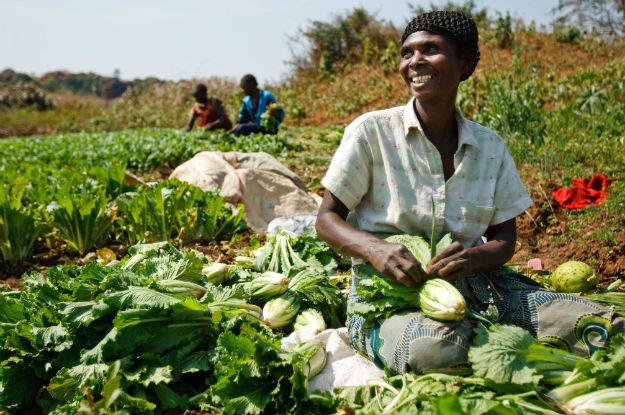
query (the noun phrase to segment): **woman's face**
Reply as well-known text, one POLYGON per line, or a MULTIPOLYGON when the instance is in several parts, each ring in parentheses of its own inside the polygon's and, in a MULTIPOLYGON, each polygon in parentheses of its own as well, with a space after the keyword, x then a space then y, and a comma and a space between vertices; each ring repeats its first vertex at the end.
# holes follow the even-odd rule
POLYGON ((463 73, 467 72, 468 66, 467 59, 461 59, 453 42, 443 36, 423 31, 419 31, 409 35, 401 46, 400 53, 399 73, 407 84, 413 96, 420 101, 433 101, 450 98, 454 99, 463 73))

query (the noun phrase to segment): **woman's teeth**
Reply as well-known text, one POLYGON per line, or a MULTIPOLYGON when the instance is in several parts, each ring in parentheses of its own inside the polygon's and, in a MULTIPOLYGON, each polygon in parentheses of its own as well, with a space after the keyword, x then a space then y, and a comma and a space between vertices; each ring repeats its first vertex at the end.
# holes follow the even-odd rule
POLYGON ((427 81, 431 79, 432 77, 432 75, 424 75, 420 76, 417 76, 412 78, 412 82, 415 83, 422 83, 427 81))

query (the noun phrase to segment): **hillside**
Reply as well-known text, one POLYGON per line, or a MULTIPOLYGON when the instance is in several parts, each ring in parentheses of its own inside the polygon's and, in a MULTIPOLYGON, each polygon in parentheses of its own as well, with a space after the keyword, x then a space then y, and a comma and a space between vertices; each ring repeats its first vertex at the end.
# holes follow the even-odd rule
MULTIPOLYGON (((530 73, 534 76, 556 82, 561 79, 582 72, 604 67, 618 57, 625 56, 625 45, 588 42, 572 43, 561 43, 554 40, 554 35, 531 31, 515 33, 515 47, 506 49, 497 47, 487 34, 480 39, 481 58, 473 77, 482 80, 487 76, 497 72, 512 73, 519 71, 530 73)), ((347 123, 363 111, 389 107, 403 104, 408 98, 405 87, 396 72, 387 73, 379 66, 363 65, 348 66, 345 71, 328 78, 321 78, 316 74, 301 74, 293 80, 293 87, 299 96, 306 96, 310 101, 305 103, 306 108, 315 108, 298 125, 316 126, 347 123)))
MULTIPOLYGON (((187 107, 192 103, 189 92, 195 82, 207 82, 211 93, 221 98, 231 114, 236 113, 241 96, 235 80, 218 78, 194 79, 172 82, 153 78, 124 81, 91 73, 87 74, 58 71, 35 77, 5 69, 0 75, 0 109, 11 93, 11 88, 27 85, 35 88, 58 107, 55 112, 42 114, 33 113, 20 117, 0 110, 0 137, 97 129, 100 118, 106 118, 108 126, 114 129, 141 127, 176 127, 184 125, 187 107), (120 117, 137 118, 125 112, 141 112, 145 110, 160 112, 156 124, 152 118, 132 126, 120 117), (107 109, 117 107, 115 120, 107 109), (141 108, 141 102, 149 102, 149 108, 141 108), (94 116, 97 120, 94 128, 94 116)), ((375 62, 364 62, 345 65, 330 75, 322 76, 315 70, 296 70, 279 85, 263 85, 275 92, 288 112, 285 125, 304 126, 344 125, 365 111, 399 105, 407 100, 405 88, 397 73, 394 64, 385 66, 375 62)), ((625 56, 625 45, 585 40, 568 43, 557 42, 553 35, 530 30, 514 33, 514 42, 510 48, 497 47, 492 31, 481 33, 480 44, 481 58, 473 78, 483 81, 485 77, 500 72, 513 74, 520 71, 553 82, 572 75, 603 67, 620 56, 625 56)))
POLYGON ((31 84, 49 93, 53 93, 74 95, 78 98, 82 96, 90 96, 105 99, 112 99, 120 97, 128 88, 140 88, 152 83, 163 82, 155 78, 139 79, 128 81, 113 77, 104 76, 94 73, 71 73, 67 71, 55 71, 46 73, 41 76, 31 76, 27 74, 16 72, 9 68, 5 68, 0 74, 0 88, 9 88, 14 87, 20 84, 31 84))

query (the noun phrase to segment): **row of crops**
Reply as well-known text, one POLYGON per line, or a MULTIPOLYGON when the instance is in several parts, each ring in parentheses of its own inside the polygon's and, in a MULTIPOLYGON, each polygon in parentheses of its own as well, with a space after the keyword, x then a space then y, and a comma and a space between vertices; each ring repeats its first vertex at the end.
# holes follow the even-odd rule
POLYGON ((113 244, 128 246, 141 242, 175 240, 181 244, 228 239, 242 226, 243 208, 230 206, 216 192, 206 193, 191 185, 174 180, 167 180, 148 185, 126 183, 126 170, 138 175, 164 167, 174 167, 203 150, 240 151, 245 152, 264 151, 271 154, 281 154, 287 150, 285 139, 274 136, 255 136, 234 140, 233 136, 225 133, 203 134, 195 132, 185 133, 175 130, 134 130, 115 133, 74 134, 7 139, 0 143, 0 232, 0 258, 5 265, 30 260, 34 255, 54 251, 77 255, 113 244))
POLYGON ((338 386, 330 390, 310 390, 310 380, 326 366, 328 357, 323 343, 313 338, 285 351, 282 339, 296 330, 314 334, 343 325, 349 275, 340 273, 342 262, 315 234, 296 235, 283 231, 238 256, 234 264, 219 264, 193 250, 179 250, 168 242, 133 245, 122 259, 82 266, 64 265, 25 276, 24 289, 0 294, 0 412, 15 413, 35 407, 48 414, 129 414, 182 413, 191 409, 207 414, 452 414, 459 415, 504 414, 616 414, 625 411, 625 334, 614 335, 609 347, 585 358, 541 344, 522 328, 489 323, 481 318, 469 354, 469 366, 456 373, 442 373, 391 375, 356 386, 338 386))

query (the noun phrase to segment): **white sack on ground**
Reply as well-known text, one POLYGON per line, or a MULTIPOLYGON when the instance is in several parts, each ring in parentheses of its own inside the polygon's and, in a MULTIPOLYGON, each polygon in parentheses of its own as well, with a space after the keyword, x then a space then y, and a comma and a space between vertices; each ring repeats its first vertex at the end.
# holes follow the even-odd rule
POLYGON ((170 176, 195 185, 205 191, 220 189, 220 194, 229 202, 234 204, 243 203, 245 207, 245 221, 250 228, 258 232, 266 231, 270 222, 277 218, 288 218, 316 214, 319 206, 319 198, 315 195, 308 193, 304 182, 295 174, 269 154, 262 152, 253 153, 233 152, 201 152, 175 169, 170 176))
POLYGON ((261 170, 236 169, 225 177, 221 193, 230 203, 237 203, 236 199, 240 194, 240 201, 245 205, 245 220, 248 226, 256 231, 266 231, 270 222, 274 219, 280 217, 292 217, 317 213, 318 205, 316 199, 293 183, 289 178, 273 172, 261 170))
POLYGON ((328 329, 316 335, 306 330, 296 330, 282 340, 281 346, 283 350, 290 350, 299 343, 315 338, 321 340, 325 346, 327 357, 327 363, 323 370, 309 381, 309 389, 316 391, 332 391, 335 387, 354 386, 365 386, 369 380, 382 379, 385 375, 384 371, 366 358, 356 353, 349 343, 347 330, 346 326, 336 329, 328 329))
POLYGON ((212 191, 220 188, 226 175, 235 169, 220 153, 204 151, 197 154, 193 157, 175 168, 169 177, 195 185, 204 191, 212 191))
POLYGON ((229 161, 234 158, 234 162, 230 162, 234 167, 238 169, 259 170, 271 172, 287 177, 292 180, 295 185, 307 193, 307 187, 303 180, 299 176, 282 164, 271 155, 263 152, 246 153, 242 152, 231 152, 229 153, 224 153, 224 157, 229 161))

